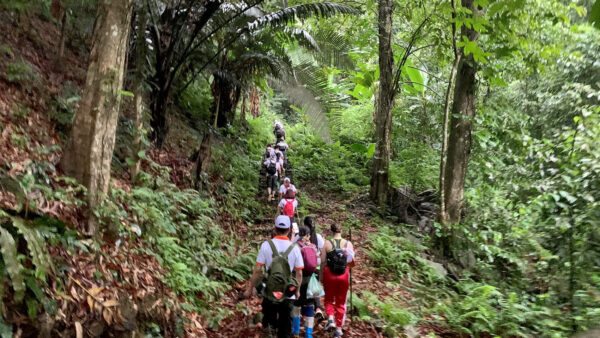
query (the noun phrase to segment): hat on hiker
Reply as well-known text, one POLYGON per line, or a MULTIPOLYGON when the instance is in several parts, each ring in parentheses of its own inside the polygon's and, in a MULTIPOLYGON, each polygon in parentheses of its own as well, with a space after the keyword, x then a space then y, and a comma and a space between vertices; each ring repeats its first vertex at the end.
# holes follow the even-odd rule
POLYGON ((284 182, 290 182, 290 178, 286 177, 285 179, 284 177, 284 182))
POLYGON ((283 215, 279 215, 276 219, 275 222, 275 226, 276 228, 285 229, 289 229, 290 227, 290 218, 287 216, 283 215))

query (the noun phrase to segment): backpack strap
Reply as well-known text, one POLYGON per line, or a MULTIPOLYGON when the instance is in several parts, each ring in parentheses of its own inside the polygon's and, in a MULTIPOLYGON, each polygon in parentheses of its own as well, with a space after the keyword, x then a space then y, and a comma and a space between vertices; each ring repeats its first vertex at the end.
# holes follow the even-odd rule
POLYGON ((336 243, 336 247, 334 248, 338 249, 341 249, 341 243, 342 239, 335 239, 336 243))
POLYGON ((275 257, 280 256, 280 255, 276 247, 271 239, 270 239, 266 242, 268 242, 272 250, 272 256, 275 257))
POLYGON ((332 246, 332 250, 335 250, 336 248, 336 247, 332 239, 327 240, 330 242, 332 246))
POLYGON ((348 240, 345 240, 345 243, 344 248, 346 249, 348 245, 348 240))
POLYGON ((294 248, 296 244, 297 243, 292 243, 284 253, 284 258, 288 258, 287 257, 291 252, 294 248))

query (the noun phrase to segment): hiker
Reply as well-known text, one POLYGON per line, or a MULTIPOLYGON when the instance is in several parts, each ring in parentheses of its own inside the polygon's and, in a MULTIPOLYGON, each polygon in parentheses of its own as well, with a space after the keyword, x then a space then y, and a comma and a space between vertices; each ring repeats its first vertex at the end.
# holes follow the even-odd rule
POLYGON ((283 200, 282 198, 278 206, 278 210, 279 214, 285 215, 293 219, 295 215, 298 204, 298 202, 295 198, 295 190, 288 189, 285 194, 283 200))
POLYGON ((270 202, 275 198, 275 194, 277 187, 277 182, 278 176, 280 169, 279 165, 276 161, 275 156, 272 156, 263 163, 266 167, 268 200, 270 202))
POLYGON ((276 145, 278 146, 280 151, 284 153, 284 156, 287 150, 290 149, 288 145, 285 141, 285 137, 282 138, 282 139, 278 141, 276 145))
POLYGON ((283 183, 280 187, 279 189, 279 193, 281 198, 286 194, 287 190, 291 190, 295 192, 293 193, 297 193, 297 191, 295 187, 291 182, 290 178, 286 177, 285 179, 284 177, 283 183))
MULTIPOLYGON (((317 269, 315 272, 319 279, 322 272, 321 267, 321 256, 325 253, 324 248, 325 242, 321 234, 316 232, 316 227, 314 223, 314 217, 308 216, 304 218, 304 223, 303 227, 307 227, 309 230, 309 234, 310 242, 315 245, 319 252, 318 256, 317 269)), ((321 307, 320 297, 315 297, 315 313, 314 317, 319 321, 324 319, 324 316, 321 307)), ((300 236, 296 236, 294 241, 298 241, 300 238, 300 236)))
POLYGON ((274 134, 276 138, 277 142, 278 141, 282 139, 285 138, 285 131, 283 126, 280 122, 276 120, 274 124, 274 134))
POLYGON ((272 144, 267 144, 266 149, 263 155, 264 158, 262 159, 265 161, 269 159, 270 157, 274 155, 274 151, 271 145, 272 144))
POLYGON ((325 293, 325 310, 328 316, 328 320, 325 329, 329 331, 334 331, 334 337, 342 337, 342 329, 345 319, 347 293, 349 288, 349 268, 353 267, 355 254, 353 246, 351 242, 342 238, 342 227, 338 224, 331 224, 331 231, 333 235, 332 239, 326 241, 321 258, 321 269, 322 271, 321 280, 323 284, 325 293))
POLYGON ((311 243, 311 230, 306 226, 300 227, 298 236, 296 236, 295 241, 299 245, 304 265, 302 282, 300 286, 300 296, 294 303, 292 314, 292 334, 297 337, 300 333, 301 315, 305 316, 305 337, 312 338, 312 333, 314 325, 314 320, 315 298, 307 298, 307 291, 310 279, 316 271, 319 263, 318 257, 319 250, 316 244, 311 243))
POLYGON ((275 145, 274 150, 273 150, 275 154, 277 161, 278 162, 281 169, 279 174, 283 174, 279 177, 283 177, 284 170, 285 164, 284 166, 285 161, 285 157, 283 153, 280 150, 278 145, 275 145))
POLYGON ((283 155, 284 157, 285 162, 284 163, 284 169, 287 169, 287 150, 289 150, 290 149, 288 145, 285 141, 285 137, 281 139, 283 140, 278 141, 276 145, 279 149, 283 155))
POLYGON ((277 331, 277 338, 287 338, 291 336, 292 324, 292 309, 293 301, 299 298, 300 294, 299 281, 302 281, 302 271, 304 267, 301 252, 297 245, 289 240, 287 236, 290 230, 290 218, 281 214, 275 221, 275 237, 262 243, 248 288, 244 292, 243 297, 248 298, 252 296, 255 286, 260 289, 259 294, 263 296, 262 307, 263 318, 262 323, 264 332, 268 337, 277 331), (263 266, 267 272, 267 277, 263 279, 263 266), (295 269, 295 278, 291 275, 295 269))

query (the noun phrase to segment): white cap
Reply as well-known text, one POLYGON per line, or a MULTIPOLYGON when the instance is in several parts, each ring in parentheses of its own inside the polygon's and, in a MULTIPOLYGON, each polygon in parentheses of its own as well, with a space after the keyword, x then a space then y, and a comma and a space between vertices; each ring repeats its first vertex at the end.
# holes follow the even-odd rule
POLYGON ((284 182, 290 182, 290 178, 286 177, 285 179, 284 177, 284 182))
POLYGON ((287 216, 283 215, 280 215, 276 218, 275 223, 275 227, 282 229, 289 229, 290 227, 290 218, 287 216))

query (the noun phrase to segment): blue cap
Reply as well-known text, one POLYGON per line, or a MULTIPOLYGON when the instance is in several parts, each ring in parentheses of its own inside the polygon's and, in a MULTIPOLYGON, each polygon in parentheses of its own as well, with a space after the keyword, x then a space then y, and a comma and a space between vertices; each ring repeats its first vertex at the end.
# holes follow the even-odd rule
POLYGON ((275 223, 275 227, 282 229, 289 229, 290 227, 290 218, 287 216, 283 215, 280 215, 276 218, 275 223))

